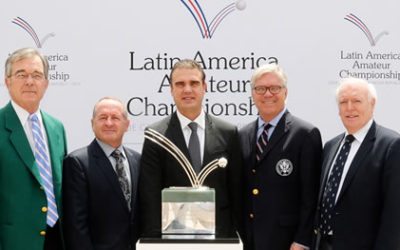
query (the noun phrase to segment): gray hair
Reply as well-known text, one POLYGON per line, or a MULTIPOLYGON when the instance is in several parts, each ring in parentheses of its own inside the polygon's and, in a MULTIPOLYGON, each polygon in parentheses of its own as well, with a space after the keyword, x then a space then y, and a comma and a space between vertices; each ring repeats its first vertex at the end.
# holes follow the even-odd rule
POLYGON ((375 100, 376 103, 377 99, 377 92, 375 86, 372 84, 363 79, 359 78, 350 77, 348 78, 343 78, 339 83, 339 85, 336 90, 336 100, 338 103, 339 99, 339 94, 343 87, 350 84, 358 84, 366 87, 368 92, 368 101, 375 100))
POLYGON ((284 86, 285 87, 287 87, 287 77, 283 70, 278 64, 272 63, 270 64, 265 64, 259 67, 254 71, 252 76, 251 79, 251 84, 253 88, 255 83, 262 75, 263 75, 267 73, 271 73, 276 75, 280 80, 284 86))
POLYGON ((48 79, 49 65, 47 58, 43 55, 37 50, 33 48, 22 48, 13 52, 7 59, 5 65, 5 76, 7 77, 11 77, 12 73, 12 67, 13 63, 17 62, 24 59, 36 57, 36 56, 40 58, 42 62, 43 66, 44 73, 45 79, 48 79))
POLYGON ((124 117, 124 118, 128 119, 128 114, 127 110, 125 106, 120 99, 114 97, 106 96, 107 97, 103 97, 97 101, 93 109, 92 117, 93 119, 96 115, 97 107, 99 103, 105 100, 112 100, 121 104, 122 108, 122 113, 124 117))

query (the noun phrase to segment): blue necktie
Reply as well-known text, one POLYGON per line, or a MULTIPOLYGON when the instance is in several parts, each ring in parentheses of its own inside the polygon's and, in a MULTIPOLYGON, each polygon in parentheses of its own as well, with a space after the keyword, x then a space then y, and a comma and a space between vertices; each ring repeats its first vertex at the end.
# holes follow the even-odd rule
POLYGON ((353 135, 346 135, 345 142, 341 148, 333 166, 327 182, 326 183, 322 200, 321 204, 320 223, 319 227, 323 235, 327 235, 331 231, 333 230, 332 226, 332 221, 334 214, 335 203, 337 194, 343 171, 344 166, 351 148, 351 144, 355 139, 353 135))
POLYGON ((52 228, 57 221, 58 217, 57 206, 55 200, 53 183, 51 163, 47 148, 47 144, 42 133, 41 127, 38 118, 36 114, 32 114, 30 117, 32 134, 34 142, 34 148, 35 146, 34 154, 39 171, 42 183, 46 194, 47 202, 47 224, 52 228))

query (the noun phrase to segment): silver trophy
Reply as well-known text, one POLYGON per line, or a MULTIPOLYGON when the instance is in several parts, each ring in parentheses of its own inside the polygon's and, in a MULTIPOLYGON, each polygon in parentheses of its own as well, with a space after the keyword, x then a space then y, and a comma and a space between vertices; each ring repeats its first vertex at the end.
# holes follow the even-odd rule
POLYGON ((159 145, 172 155, 179 163, 185 172, 191 184, 191 187, 171 187, 162 189, 162 226, 161 230, 164 238, 166 236, 180 238, 184 238, 185 235, 190 237, 201 238, 204 236, 209 236, 213 237, 215 234, 215 189, 203 186, 206 177, 213 171, 219 167, 224 168, 228 163, 227 159, 223 157, 212 161, 202 168, 198 176, 188 160, 178 147, 163 135, 156 131, 148 128, 145 132, 145 138, 159 145))

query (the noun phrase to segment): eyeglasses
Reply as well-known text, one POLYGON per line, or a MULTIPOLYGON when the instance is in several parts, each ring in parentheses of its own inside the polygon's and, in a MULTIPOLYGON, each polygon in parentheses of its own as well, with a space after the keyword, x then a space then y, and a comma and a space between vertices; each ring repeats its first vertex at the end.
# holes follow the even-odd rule
POLYGON ((34 80, 36 81, 40 81, 44 79, 45 78, 43 74, 38 72, 30 73, 20 72, 13 75, 16 79, 21 80, 26 80, 30 77, 29 76, 34 80))
POLYGON ((253 91, 254 90, 256 94, 263 95, 269 90, 270 93, 274 95, 279 93, 283 88, 286 88, 283 86, 278 86, 274 85, 276 86, 268 86, 270 87, 264 86, 259 86, 253 87, 253 91))

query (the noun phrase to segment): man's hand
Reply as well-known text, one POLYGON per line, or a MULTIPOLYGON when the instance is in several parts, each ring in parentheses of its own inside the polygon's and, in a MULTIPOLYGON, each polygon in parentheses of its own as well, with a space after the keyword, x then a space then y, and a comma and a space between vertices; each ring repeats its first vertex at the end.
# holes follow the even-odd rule
POLYGON ((291 245, 289 250, 306 250, 309 248, 306 248, 303 246, 295 242, 294 241, 291 245))

